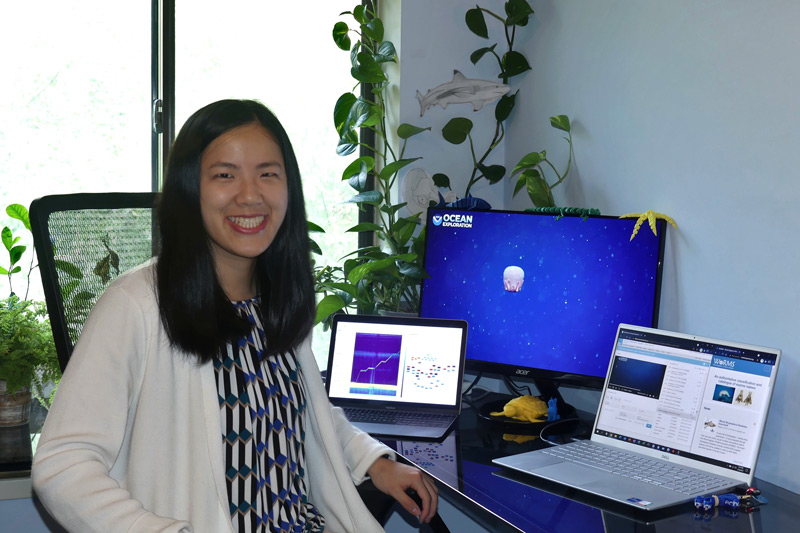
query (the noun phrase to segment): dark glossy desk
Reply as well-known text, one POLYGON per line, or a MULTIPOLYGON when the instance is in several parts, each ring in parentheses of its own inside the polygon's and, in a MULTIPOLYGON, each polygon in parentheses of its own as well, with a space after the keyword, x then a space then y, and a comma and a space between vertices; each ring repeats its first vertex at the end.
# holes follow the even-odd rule
POLYGON ((795 530, 800 518, 800 495, 760 480, 756 483, 770 503, 751 513, 718 512, 710 515, 697 515, 691 505, 652 513, 630 510, 625 506, 531 477, 517 475, 492 465, 491 459, 548 446, 535 436, 504 433, 505 428, 484 420, 477 414, 480 404, 466 405, 455 427, 441 443, 403 441, 382 439, 409 461, 419 466, 439 481, 440 496, 489 531, 562 532, 672 532, 677 531, 766 532, 795 530))

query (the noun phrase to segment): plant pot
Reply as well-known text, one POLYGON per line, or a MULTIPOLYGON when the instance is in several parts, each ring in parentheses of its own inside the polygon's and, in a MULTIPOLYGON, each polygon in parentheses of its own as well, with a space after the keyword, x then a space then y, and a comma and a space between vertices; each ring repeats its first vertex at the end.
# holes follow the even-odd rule
POLYGON ((30 390, 26 389, 19 390, 13 394, 7 393, 6 380, 0 380, 0 427, 7 427, 24 425, 29 422, 31 406, 31 395, 30 390))

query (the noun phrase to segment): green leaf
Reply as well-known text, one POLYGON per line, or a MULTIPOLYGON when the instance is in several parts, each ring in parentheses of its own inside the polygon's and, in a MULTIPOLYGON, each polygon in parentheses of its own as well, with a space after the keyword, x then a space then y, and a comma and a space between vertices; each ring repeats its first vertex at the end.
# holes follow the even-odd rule
POLYGON ((423 268, 417 265, 410 263, 399 265, 398 269, 400 273, 405 276, 415 279, 424 279, 429 277, 423 268))
POLYGON ((564 115, 559 115, 550 117, 551 126, 555 128, 566 132, 570 132, 571 128, 570 122, 568 116, 564 115))
POLYGON ((433 183, 438 187, 446 188, 450 188, 450 180, 448 176, 442 173, 437 173, 432 176, 433 183))
POLYGON ((508 118, 515 105, 515 98, 519 91, 518 91, 513 94, 507 94, 502 96, 495 108, 495 118, 497 122, 503 122, 508 118))
POLYGON ((358 61, 357 56, 361 49, 361 45, 360 41, 356 41, 353 45, 351 49, 350 54, 351 67, 358 67, 358 61))
POLYGON ((367 14, 365 6, 363 4, 359 4, 354 8, 352 13, 354 18, 359 24, 363 24, 367 22, 367 14))
POLYGON ((349 51, 351 46, 351 41, 348 34, 349 30, 348 25, 344 22, 339 21, 335 24, 333 28, 332 35, 334 41, 339 48, 345 51, 349 51))
POLYGON ((403 221, 399 221, 393 228, 392 237, 398 247, 405 247, 411 237, 412 237, 417 225, 416 223, 411 223, 403 219, 403 221))
POLYGON ((379 124, 383 115, 381 109, 377 106, 361 98, 359 98, 350 109, 350 114, 347 120, 347 127, 351 129, 379 124))
POLYGON ((336 102, 334 109, 334 123, 337 133, 342 134, 353 106, 357 102, 357 98, 353 93, 349 92, 341 95, 336 102))
POLYGON ((6 212, 10 217, 18 220, 22 222, 25 228, 30 231, 31 229, 29 215, 28 211, 26 207, 20 204, 11 204, 6 208, 6 212))
POLYGON ((395 261, 398 262, 405 262, 410 263, 416 261, 417 257, 419 256, 415 253, 405 253, 407 254, 403 254, 395 256, 394 257, 395 261))
POLYGON ((404 167, 413 162, 422 158, 420 157, 416 157, 414 158, 397 160, 387 165, 380 171, 379 176, 382 180, 386 180, 397 172, 404 167))
MULTIPOLYGON (((519 191, 526 187, 527 181, 525 174, 521 174, 517 180, 512 196, 513 197, 515 197, 519 191)), ((537 172, 538 173, 535 169, 533 172, 537 172)))
POLYGON ((62 260, 56 259, 54 261, 54 266, 60 271, 66 274, 75 280, 79 280, 83 279, 83 273, 77 266, 70 262, 62 260))
POLYGON ((473 64, 477 64, 477 63, 484 55, 493 51, 497 45, 496 43, 490 47, 486 47, 475 50, 470 56, 470 60, 473 64))
POLYGON ((420 232, 414 239, 412 247, 414 252, 420 257, 424 257, 426 234, 426 226, 423 225, 420 232))
POLYGON ((510 51, 503 55, 502 64, 503 71, 499 77, 504 78, 509 78, 520 74, 531 69, 531 68, 526 59, 521 53, 514 51, 510 51))
MULTIPOLYGON (((369 255, 376 252, 380 252, 380 247, 372 245, 374 246, 369 246, 355 250, 347 254, 340 259, 343 259, 352 255, 369 255)), ((356 260, 351 260, 352 261, 358 261, 356 260)), ((347 265, 347 262, 344 263, 347 265)))
POLYGON ((383 200, 383 195, 378 191, 366 191, 361 193, 360 193, 345 201, 347 203, 368 204, 378 206, 383 200))
POLYGON ((342 156, 350 155, 355 151, 358 146, 358 140, 357 136, 354 132, 350 131, 345 134, 339 141, 336 150, 337 155, 342 156))
POLYGON ((422 132, 426 131, 431 130, 431 127, 423 128, 412 125, 407 123, 402 123, 397 129, 397 134, 399 138, 403 139, 407 139, 422 132))
POLYGON ((375 60, 371 54, 365 52, 357 53, 358 66, 351 68, 351 76, 361 83, 371 83, 376 84, 386 81, 386 77, 380 64, 375 60))
POLYGON ((95 297, 94 293, 87 291, 81 291, 72 298, 72 302, 74 306, 83 307, 87 309, 93 305, 95 297))
POLYGON ((108 283, 111 278, 111 266, 110 257, 106 256, 98 262, 93 270, 94 274, 100 277, 103 283, 108 283))
POLYGON ((345 293, 353 297, 357 297, 358 291, 356 287, 348 283, 341 282, 343 283, 325 283, 323 284, 325 288, 336 290, 342 293, 345 293))
POLYGON ((478 166, 480 170, 488 181, 493 184, 499 182, 504 177, 506 170, 504 166, 500 165, 494 165, 486 166, 482 164, 478 166))
POLYGON ((443 138, 453 144, 461 144, 467 137, 471 131, 473 125, 472 121, 466 118, 457 117, 450 120, 444 127, 442 131, 443 138))
POLYGON ((385 41, 380 44, 373 57, 378 63, 396 62, 397 56, 396 48, 391 41, 385 41))
POLYGON ((325 233, 325 229, 315 223, 310 221, 307 221, 307 227, 309 232, 318 233, 325 233))
POLYGON ((10 266, 12 266, 18 262, 21 258, 27 247, 23 245, 17 245, 19 246, 14 246, 9 250, 10 260, 10 266))
POLYGON ((72 293, 76 290, 79 284, 79 280, 74 280, 60 286, 61 295, 64 300, 68 299, 72 293))
POLYGON ((479 37, 488 38, 488 31, 482 10, 476 6, 476 8, 470 9, 466 12, 465 17, 466 24, 470 31, 479 36, 479 37))
POLYGON ((505 11, 507 16, 506 23, 507 26, 516 25, 523 26, 527 25, 529 16, 534 13, 534 11, 526 0, 508 0, 505 5, 505 11))
POLYGON ((391 275, 396 275, 397 269, 394 258, 392 257, 367 262, 357 266, 350 271, 348 275, 348 281, 354 285, 372 273, 381 272, 387 273, 391 275))
POLYGON ((337 295, 331 294, 324 297, 317 305, 315 320, 315 325, 325 320, 329 316, 342 309, 346 306, 345 302, 337 295))
POLYGON ((347 180, 351 186, 357 191, 362 192, 365 190, 369 173, 374 168, 375 162, 374 157, 368 156, 362 156, 353 161, 344 171, 342 175, 342 181, 347 180))
POLYGON ((514 175, 521 170, 533 167, 540 164, 545 158, 547 154, 543 151, 539 152, 532 152, 524 156, 517 164, 512 171, 511 175, 514 175))
POLYGON ((335 107, 334 116, 335 123, 340 136, 337 152, 340 155, 347 155, 354 152, 358 145, 358 127, 375 125, 380 122, 382 116, 380 108, 360 98, 356 98, 352 93, 346 93, 340 97, 335 107), (346 109, 347 114, 343 116, 346 109))
POLYGON ((554 204, 550 187, 538 171, 531 169, 526 171, 521 175, 525 176, 527 192, 533 204, 537 207, 552 207, 554 204))
POLYGON ((2 242, 5 248, 9 250, 13 247, 15 240, 13 240, 13 236, 12 232, 9 227, 3 227, 1 234, 2 242))
POLYGON ((366 36, 374 41, 379 42, 383 41, 384 29, 382 21, 378 18, 374 18, 365 24, 362 23, 361 28, 362 34, 366 36))
POLYGON ((316 241, 312 239, 309 239, 309 248, 311 253, 318 255, 322 255, 322 251, 320 247, 316 241))
POLYGON ((364 222, 350 228, 345 231, 348 232, 353 232, 374 231, 381 231, 382 229, 380 225, 370 222, 364 222))
POLYGON ((109 258, 110 264, 114 269, 117 275, 120 273, 119 270, 119 257, 117 253, 113 251, 109 251, 109 258))
POLYGON ((401 203, 389 206, 387 205, 382 205, 380 208, 381 211, 390 215, 393 215, 403 207, 405 207, 409 202, 403 202, 401 203))
POLYGON ((7 275, 9 274, 8 270, 1 266, 0 267, 0 275, 7 275))

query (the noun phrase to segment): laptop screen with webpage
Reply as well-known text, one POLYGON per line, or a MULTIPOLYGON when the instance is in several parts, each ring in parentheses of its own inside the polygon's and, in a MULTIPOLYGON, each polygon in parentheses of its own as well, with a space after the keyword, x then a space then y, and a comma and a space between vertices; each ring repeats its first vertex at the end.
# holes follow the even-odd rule
POLYGON ((326 383, 329 396, 336 405, 356 404, 364 406, 389 402, 431 408, 459 408, 467 327, 465 321, 435 319, 349 315, 337 315, 334 319, 326 383))
POLYGON ((593 440, 624 447, 634 446, 638 451, 750 483, 753 477, 781 351, 622 324, 619 328, 607 378, 596 419, 593 440))

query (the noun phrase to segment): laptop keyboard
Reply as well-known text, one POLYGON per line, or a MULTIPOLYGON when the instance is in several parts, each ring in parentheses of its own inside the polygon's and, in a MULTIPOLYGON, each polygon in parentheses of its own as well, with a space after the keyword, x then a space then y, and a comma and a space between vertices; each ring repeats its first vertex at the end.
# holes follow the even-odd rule
POLYGON ((654 460, 610 447, 598 445, 590 441, 580 441, 567 445, 557 446, 541 451, 547 454, 622 476, 670 489, 687 495, 708 493, 723 486, 731 485, 729 480, 663 461, 654 460))
POLYGON ((405 425, 431 427, 448 427, 453 420, 453 416, 431 413, 401 412, 372 409, 354 408, 343 408, 348 419, 352 422, 392 424, 393 425, 405 425))

